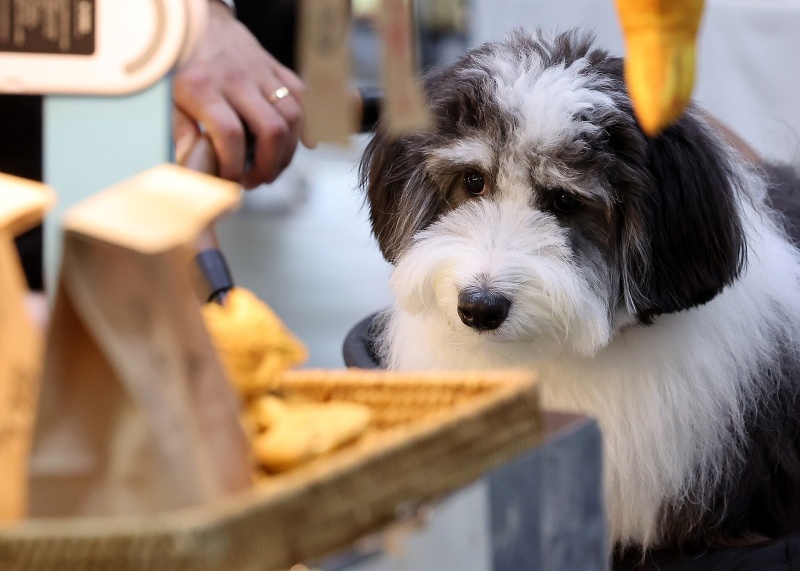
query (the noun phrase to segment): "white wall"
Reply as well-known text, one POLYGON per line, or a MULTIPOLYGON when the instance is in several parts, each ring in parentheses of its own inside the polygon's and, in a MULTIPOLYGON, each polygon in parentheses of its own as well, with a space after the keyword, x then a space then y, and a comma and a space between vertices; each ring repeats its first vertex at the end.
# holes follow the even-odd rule
MULTIPOLYGON (((707 0, 701 28, 698 52, 698 73, 695 92, 696 100, 734 128, 760 152, 770 158, 800 162, 800 55, 800 13, 800 2, 796 0, 707 0)), ((614 0, 470 0, 472 4, 470 27, 470 43, 474 45, 490 39, 499 39, 516 27, 554 29, 567 29, 578 26, 594 30, 599 43, 614 53, 623 55, 623 41, 617 20, 614 0)))

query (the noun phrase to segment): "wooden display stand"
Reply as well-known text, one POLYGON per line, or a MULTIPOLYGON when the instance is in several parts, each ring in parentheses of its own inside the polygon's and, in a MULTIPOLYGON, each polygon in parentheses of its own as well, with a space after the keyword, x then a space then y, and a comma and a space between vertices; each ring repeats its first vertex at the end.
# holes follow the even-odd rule
POLYGON ((90 198, 69 210, 65 218, 62 268, 46 350, 41 396, 33 447, 30 512, 34 516, 62 516, 149 513, 212 502, 250 485, 248 445, 238 422, 239 403, 220 366, 203 321, 190 277, 196 238, 216 217, 238 204, 238 186, 169 164, 149 170, 90 198))
MULTIPOLYGON (((542 440, 543 425, 535 374, 529 371, 496 371, 416 373, 352 370, 300 370, 285 372, 276 379, 275 389, 287 399, 323 403, 331 400, 357 403, 373 410, 371 430, 351 445, 280 474, 270 475, 251 488, 218 502, 160 513, 101 517, 33 518, 0 528, 0 568, 39 571, 140 571, 146 569, 200 571, 278 570, 331 553, 370 533, 380 530, 408 508, 442 496, 470 483, 531 449, 542 440)), ((131 482, 117 477, 117 484, 131 488, 131 482)), ((64 494, 76 493, 61 485, 64 494)))
POLYGON ((53 192, 44 185, 0 173, 0 521, 16 520, 24 516, 27 493, 27 461, 39 382, 43 341, 41 332, 26 311, 27 288, 23 271, 14 244, 14 237, 39 223, 55 199, 53 192))

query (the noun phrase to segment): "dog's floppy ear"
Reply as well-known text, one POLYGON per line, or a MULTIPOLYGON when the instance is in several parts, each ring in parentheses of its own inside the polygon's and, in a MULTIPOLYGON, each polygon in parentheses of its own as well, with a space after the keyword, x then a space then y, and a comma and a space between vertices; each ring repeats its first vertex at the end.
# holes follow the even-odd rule
POLYGON ((370 141, 363 155, 360 166, 360 184, 366 191, 366 197, 369 208, 372 231, 386 260, 394 264, 417 232, 434 218, 444 198, 435 192, 435 185, 428 177, 425 167, 424 143, 421 136, 411 135, 399 138, 389 136, 381 132, 380 125, 378 131, 370 141))
POLYGON ((708 302, 739 275, 744 263, 746 248, 737 192, 728 157, 721 144, 703 123, 688 112, 680 120, 656 137, 647 139, 645 165, 637 184, 632 184, 624 196, 621 234, 624 287, 628 308, 643 322, 648 322, 656 315, 680 311, 708 302))
POLYGON ((399 202, 406 182, 405 177, 399 175, 397 161, 403 159, 405 145, 401 139, 391 138, 377 132, 372 138, 366 148, 361 159, 359 170, 360 186, 366 190, 366 198, 369 210, 372 232, 377 240, 382 253, 387 260, 394 263, 398 254, 395 249, 392 229, 399 215, 399 202))

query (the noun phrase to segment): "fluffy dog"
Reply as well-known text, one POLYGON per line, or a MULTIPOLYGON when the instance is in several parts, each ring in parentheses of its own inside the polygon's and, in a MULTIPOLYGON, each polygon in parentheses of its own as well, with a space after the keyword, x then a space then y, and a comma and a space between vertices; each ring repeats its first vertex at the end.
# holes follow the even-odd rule
POLYGON ((391 369, 446 369, 532 366, 540 371, 546 407, 582 411, 598 418, 604 437, 606 507, 611 538, 618 546, 681 547, 747 543, 800 529, 800 256, 774 203, 798 208, 797 187, 775 182, 793 179, 793 171, 753 164, 728 143, 695 106, 658 137, 647 138, 637 124, 623 81, 622 60, 592 46, 592 38, 572 32, 555 36, 515 34, 506 41, 481 46, 425 80, 436 124, 431 132, 393 139, 378 130, 367 148, 360 168, 373 230, 384 256, 396 266, 390 281, 397 301, 383 316, 376 348, 383 363, 391 369))

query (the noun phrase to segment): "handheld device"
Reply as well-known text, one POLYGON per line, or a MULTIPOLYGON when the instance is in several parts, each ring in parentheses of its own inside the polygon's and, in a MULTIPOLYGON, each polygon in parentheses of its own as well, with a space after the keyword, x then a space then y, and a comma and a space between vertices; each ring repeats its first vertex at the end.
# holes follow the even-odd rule
POLYGON ((0 1, 0 92, 13 93, 122 95, 141 90, 161 79, 181 58, 188 54, 207 23, 208 0, 63 0, 57 3, 50 0, 25 0, 25 2, 0 1))

